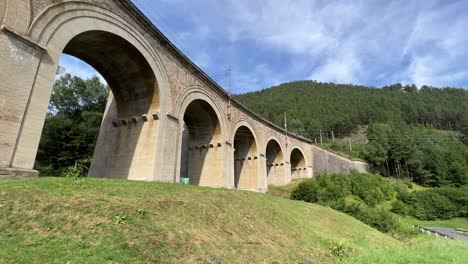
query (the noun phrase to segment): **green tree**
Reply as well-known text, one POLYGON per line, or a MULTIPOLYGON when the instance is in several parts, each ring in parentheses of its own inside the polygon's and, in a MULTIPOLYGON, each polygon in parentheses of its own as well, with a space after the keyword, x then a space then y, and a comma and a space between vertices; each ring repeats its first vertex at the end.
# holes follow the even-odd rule
POLYGON ((78 77, 69 75, 65 75, 56 81, 53 90, 49 106, 49 113, 47 114, 37 156, 35 167, 44 175, 58 176, 62 174, 64 169, 70 166, 74 166, 79 160, 90 160, 93 153, 109 91, 108 87, 100 82, 99 77, 94 77, 90 79, 84 80, 78 77))
POLYGON ((298 119, 292 119, 288 125, 289 130, 295 134, 304 135, 306 131, 305 128, 304 124, 298 119))
POLYGON ((390 145, 390 136, 391 128, 389 125, 376 123, 377 124, 373 124, 369 127, 368 134, 369 143, 368 146, 368 160, 374 163, 375 165, 380 166, 386 165, 386 163, 389 157, 390 145))

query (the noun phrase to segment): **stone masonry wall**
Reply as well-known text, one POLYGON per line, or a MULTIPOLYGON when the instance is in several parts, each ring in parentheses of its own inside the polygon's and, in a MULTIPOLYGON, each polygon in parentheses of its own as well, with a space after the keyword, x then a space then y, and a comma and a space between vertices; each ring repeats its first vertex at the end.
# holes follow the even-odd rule
POLYGON ((363 172, 368 172, 368 164, 364 162, 350 160, 318 147, 313 146, 313 170, 314 176, 327 172, 332 173, 348 173, 352 171, 363 172))

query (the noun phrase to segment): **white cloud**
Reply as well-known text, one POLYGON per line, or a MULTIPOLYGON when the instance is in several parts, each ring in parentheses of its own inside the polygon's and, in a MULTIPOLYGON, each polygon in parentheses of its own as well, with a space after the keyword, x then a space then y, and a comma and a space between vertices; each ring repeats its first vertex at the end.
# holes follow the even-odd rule
MULTIPOLYGON (((468 51, 466 47, 468 22, 465 11, 468 7, 467 1, 392 1, 378 0, 374 1, 276 0, 242 0, 230 1, 208 0, 186 1, 176 0, 133 0, 154 22, 158 27, 162 27, 170 39, 198 65, 212 75, 225 71, 229 64, 234 69, 233 84, 241 92, 268 87, 276 83, 308 78, 324 81, 373 85, 380 86, 397 82, 447 86, 468 86, 468 51)), ((67 62, 66 69, 79 75, 90 76, 90 71, 79 65, 67 62)))
POLYGON ((283 78, 285 77, 280 74, 276 74, 270 69, 268 65, 264 64, 259 64, 254 67, 251 72, 239 74, 235 71, 233 71, 233 77, 236 81, 235 85, 232 88, 232 93, 237 94, 251 92, 263 87, 278 85, 282 82, 286 82, 288 80, 283 78))
POLYGON ((337 56, 336 56, 327 60, 327 62, 316 70, 314 72, 310 77, 310 79, 315 80, 332 82, 345 83, 355 83, 359 82, 359 74, 363 71, 360 60, 351 52, 337 56))
POLYGON ((460 2, 428 11, 420 14, 417 26, 413 32, 407 47, 405 53, 409 58, 410 63, 406 70, 401 72, 406 83, 414 83, 419 86, 423 85, 442 86, 457 86, 464 83, 466 86, 468 78, 468 51, 465 46, 468 41, 468 36, 465 32, 468 27, 468 19, 458 11, 463 9, 460 2))

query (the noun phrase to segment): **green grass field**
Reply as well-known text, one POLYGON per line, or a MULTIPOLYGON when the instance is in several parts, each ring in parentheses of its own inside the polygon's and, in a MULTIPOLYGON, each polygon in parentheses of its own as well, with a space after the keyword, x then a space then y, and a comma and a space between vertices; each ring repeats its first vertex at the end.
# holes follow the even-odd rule
POLYGON ((468 243, 461 241, 435 239, 432 237, 423 237, 423 236, 414 239, 400 246, 367 251, 362 254, 354 256, 338 261, 338 263, 348 264, 352 263, 367 264, 385 263, 388 264, 443 264, 447 263, 460 264, 468 263, 468 243))
POLYGON ((167 184, 109 180, 86 179, 76 188, 70 178, 41 178, 32 180, 0 181, 0 263, 200 263, 260 263, 265 262, 294 263, 303 262, 322 263, 334 260, 330 243, 345 241, 352 246, 353 251, 359 252, 386 247, 398 246, 399 242, 344 214, 320 206, 257 193, 167 184))
POLYGON ((447 257, 455 263, 467 255, 468 246, 454 241, 432 240, 426 239, 421 243, 400 242, 369 227, 349 216, 321 206, 258 193, 205 188, 183 185, 110 180, 86 179, 76 187, 73 180, 65 178, 40 178, 29 180, 0 181, 0 263, 327 263, 341 261, 348 263, 375 263, 390 255, 415 261, 424 257, 423 252, 413 258, 412 250, 426 250, 430 259, 436 259, 433 255, 447 257))

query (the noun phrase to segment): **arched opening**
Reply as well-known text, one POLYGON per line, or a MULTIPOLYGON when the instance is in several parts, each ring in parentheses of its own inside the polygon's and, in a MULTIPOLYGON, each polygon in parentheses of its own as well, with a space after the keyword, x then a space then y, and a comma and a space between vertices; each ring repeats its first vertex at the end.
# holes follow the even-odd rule
POLYGON ((106 81, 112 92, 109 97, 93 156, 93 161, 89 174, 94 177, 106 177, 132 179, 142 179, 151 180, 154 168, 156 136, 159 105, 159 92, 156 77, 149 63, 136 47, 124 38, 109 32, 101 31, 87 31, 73 37, 66 45, 63 50, 63 54, 72 56, 88 64, 98 72, 106 81))
POLYGON ((266 160, 267 174, 268 184, 278 185, 282 184, 285 180, 284 165, 284 160, 282 150, 280 144, 275 140, 273 139, 268 142, 266 149, 266 160))
POLYGON ((158 89, 155 75, 146 59, 131 43, 117 35, 103 31, 88 31, 75 36, 65 47, 63 53, 76 57, 86 62, 98 71, 108 83, 112 91, 116 105, 118 118, 130 118, 153 112, 157 112, 159 105, 158 89))
POLYGON ((292 152, 291 153, 290 159, 291 169, 291 175, 292 179, 305 178, 307 177, 307 171, 305 159, 304 155, 301 150, 297 149, 299 148, 294 148, 292 152))
POLYGON ((223 157, 221 149, 222 143, 221 124, 215 111, 209 103, 198 98, 190 103, 184 113, 184 128, 182 138, 181 167, 180 172, 181 177, 185 177, 189 178, 191 184, 195 185, 216 187, 222 185, 223 169, 223 157))
POLYGON ((237 130, 235 134, 234 141, 234 183, 236 189, 241 189, 254 190, 258 189, 258 164, 257 149, 256 145, 255 138, 252 132, 249 128, 245 126, 240 126, 237 130))

